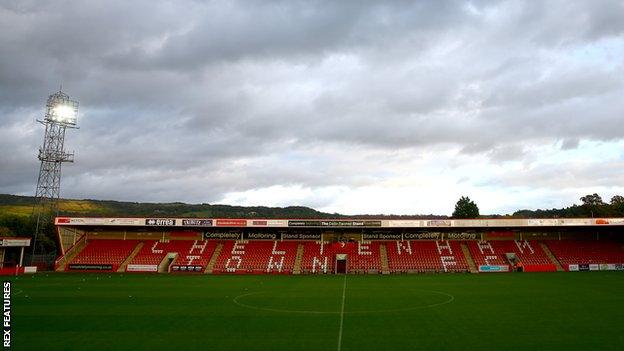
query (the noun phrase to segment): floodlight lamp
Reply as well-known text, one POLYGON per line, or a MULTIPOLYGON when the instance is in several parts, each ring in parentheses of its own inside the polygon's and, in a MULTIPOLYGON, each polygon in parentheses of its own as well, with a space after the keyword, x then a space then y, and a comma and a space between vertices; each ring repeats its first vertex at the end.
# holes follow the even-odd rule
POLYGON ((48 97, 46 119, 53 122, 71 125, 75 125, 76 124, 78 108, 78 102, 70 99, 68 95, 60 91, 48 97))
POLYGON ((56 105, 52 110, 52 119, 60 122, 71 123, 76 120, 75 110, 73 106, 64 104, 56 105))

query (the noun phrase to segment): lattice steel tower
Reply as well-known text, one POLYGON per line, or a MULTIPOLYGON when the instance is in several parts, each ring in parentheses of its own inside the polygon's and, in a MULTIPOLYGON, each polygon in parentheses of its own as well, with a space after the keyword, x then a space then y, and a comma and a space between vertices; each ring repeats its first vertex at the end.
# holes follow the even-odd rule
POLYGON ((45 126, 43 146, 39 148, 38 158, 41 162, 36 191, 36 204, 33 213, 37 219, 37 223, 33 246, 34 255, 38 236, 43 224, 50 220, 58 211, 57 203, 60 195, 61 168, 63 163, 74 161, 74 154, 66 152, 64 148, 65 133, 67 128, 77 128, 78 102, 70 99, 68 95, 59 90, 59 91, 49 96, 46 105, 45 119, 36 121, 45 126))

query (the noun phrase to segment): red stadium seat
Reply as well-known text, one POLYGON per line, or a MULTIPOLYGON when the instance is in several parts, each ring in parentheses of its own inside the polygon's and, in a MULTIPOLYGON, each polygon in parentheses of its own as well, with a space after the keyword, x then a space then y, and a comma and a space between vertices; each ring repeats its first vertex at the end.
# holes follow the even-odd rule
POLYGON ((87 265, 112 265, 112 270, 115 271, 132 252, 139 242, 138 240, 123 240, 101 239, 88 240, 89 241, 83 250, 70 262, 70 266, 74 264, 87 265))
POLYGON ((554 240, 546 242, 547 246, 559 261, 565 270, 569 270, 569 264, 620 264, 624 263, 624 250, 621 243, 609 241, 589 241, 563 240, 559 241, 554 240))
POLYGON ((394 241, 386 242, 386 246, 388 255, 388 262, 390 271, 396 273, 421 272, 464 272, 468 271, 468 266, 459 242, 442 240, 443 241, 394 241))
POLYGON ((304 245, 304 252, 301 269, 303 273, 334 273, 336 254, 347 254, 347 271, 350 273, 377 273, 381 272, 380 246, 380 242, 376 241, 366 241, 343 243, 332 243, 307 241, 304 245))
POLYGON ((258 274, 281 273, 288 274, 292 273, 294 267, 297 251, 298 242, 292 241, 244 241, 224 241, 222 250, 213 269, 214 273, 248 274, 253 273, 258 274))

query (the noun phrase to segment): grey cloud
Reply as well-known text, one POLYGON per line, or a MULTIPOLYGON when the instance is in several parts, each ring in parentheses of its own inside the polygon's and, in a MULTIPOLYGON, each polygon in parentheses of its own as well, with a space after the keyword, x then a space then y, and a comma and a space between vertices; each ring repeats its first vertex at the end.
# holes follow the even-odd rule
POLYGON ((344 160, 352 156, 332 157, 334 153, 388 154, 394 150, 421 150, 442 146, 453 147, 468 155, 485 155, 492 163, 532 158, 527 146, 560 143, 565 151, 585 140, 611 141, 624 139, 624 129, 612 127, 622 123, 624 62, 616 56, 624 51, 624 25, 621 1, 538 2, 480 1, 365 2, 349 1, 189 2, 183 6, 171 1, 106 2, 74 1, 46 3, 19 1, 0 4, 0 148, 12 151, 0 153, 0 192, 29 192, 36 176, 36 152, 43 131, 31 120, 42 113, 45 97, 62 83, 66 91, 81 102, 80 130, 67 133, 68 149, 76 149, 76 164, 67 166, 64 187, 67 196, 172 201, 215 201, 226 193, 280 185, 361 187, 390 176, 344 160))

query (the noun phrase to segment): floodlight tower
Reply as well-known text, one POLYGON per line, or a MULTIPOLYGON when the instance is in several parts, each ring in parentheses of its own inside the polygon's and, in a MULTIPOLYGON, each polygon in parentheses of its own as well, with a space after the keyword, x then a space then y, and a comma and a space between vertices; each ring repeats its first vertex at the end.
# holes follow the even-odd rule
POLYGON ((43 146, 39 148, 38 158, 41 162, 36 191, 36 203, 33 213, 37 218, 37 222, 33 245, 33 254, 35 254, 37 239, 43 223, 59 212, 57 204, 60 194, 61 167, 63 163, 74 161, 74 154, 64 151, 64 143, 66 128, 77 129, 78 102, 72 99, 60 90, 49 96, 47 100, 44 120, 36 120, 45 127, 43 146))

